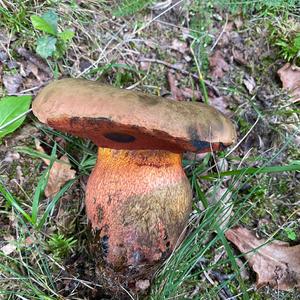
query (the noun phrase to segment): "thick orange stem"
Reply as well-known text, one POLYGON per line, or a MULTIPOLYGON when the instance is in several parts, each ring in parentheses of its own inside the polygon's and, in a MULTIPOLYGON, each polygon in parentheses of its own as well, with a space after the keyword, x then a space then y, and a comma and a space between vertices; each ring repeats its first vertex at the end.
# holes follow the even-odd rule
POLYGON ((136 151, 120 150, 114 150, 106 148, 99 148, 97 163, 89 179, 86 192, 86 207, 87 215, 93 229, 98 231, 103 252, 107 262, 116 269, 121 270, 130 266, 150 265, 166 257, 170 254, 184 229, 191 209, 191 201, 192 195, 190 185, 181 165, 181 155, 166 151, 140 150, 136 151))

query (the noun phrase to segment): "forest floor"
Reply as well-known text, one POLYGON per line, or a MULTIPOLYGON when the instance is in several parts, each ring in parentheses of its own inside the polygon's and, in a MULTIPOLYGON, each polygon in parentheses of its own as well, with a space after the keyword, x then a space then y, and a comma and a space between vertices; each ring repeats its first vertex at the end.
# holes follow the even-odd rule
MULTIPOLYGON (((299 210, 300 200, 300 139, 299 135, 300 63, 300 13, 293 1, 275 1, 277 5, 262 1, 242 2, 238 5, 223 1, 160 1, 128 1, 119 6, 111 1, 0 1, 0 97, 29 95, 33 97, 51 80, 68 77, 85 78, 119 87, 183 101, 205 102, 217 108, 234 122, 238 135, 237 144, 224 151, 199 155, 185 154, 183 158, 184 167, 193 187, 193 209, 186 238, 166 263, 159 270, 132 285, 108 277, 89 250, 89 233, 84 204, 85 187, 96 158, 96 147, 88 141, 70 136, 41 125, 30 111, 20 128, 0 139, 0 299, 281 299, 298 299, 300 295, 296 288, 300 286, 300 257, 288 257, 284 264, 295 265, 295 278, 283 289, 279 278, 267 280, 257 279, 260 289, 255 282, 254 262, 248 264, 239 247, 225 233, 228 228, 247 228, 256 235, 252 238, 246 235, 242 243, 251 244, 255 238, 287 242, 292 246, 300 244, 299 210), (57 33, 34 24, 34 17, 45 14, 57 23, 57 33), (60 164, 48 163, 55 155, 59 159, 66 154, 71 166, 66 172, 70 177, 66 181, 61 174, 60 164), (47 183, 47 173, 50 167, 55 168, 58 181, 47 183), (295 90, 294 94, 283 88, 283 84, 295 90), (285 66, 279 77, 278 70, 285 66)), ((264 270, 259 266, 257 272, 263 277, 264 270)), ((0 125, 4 116, 4 111, 0 111, 0 125)))

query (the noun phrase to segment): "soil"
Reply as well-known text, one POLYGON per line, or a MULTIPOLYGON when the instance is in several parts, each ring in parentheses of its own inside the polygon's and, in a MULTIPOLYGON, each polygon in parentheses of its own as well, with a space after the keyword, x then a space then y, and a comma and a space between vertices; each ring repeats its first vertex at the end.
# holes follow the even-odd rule
MULTIPOLYGON (((237 15, 227 17, 220 11, 215 12, 223 21, 214 18, 208 32, 214 36, 214 49, 208 48, 207 67, 203 66, 208 94, 209 103, 219 109, 234 121, 238 132, 238 139, 241 143, 228 163, 230 169, 246 166, 259 166, 266 162, 271 166, 288 164, 292 160, 299 160, 299 138, 294 132, 294 128, 299 120, 299 115, 288 112, 297 106, 290 104, 288 94, 282 90, 277 71, 286 62, 278 56, 278 49, 269 43, 269 31, 263 22, 255 22, 245 16, 237 15), (286 142, 288 135, 291 142, 286 142), (280 149, 278 155, 274 155, 280 149)), ((132 18, 111 19, 109 15, 96 15, 106 24, 101 27, 100 33, 110 44, 107 50, 106 60, 102 59, 100 67, 110 64, 127 64, 132 69, 112 67, 107 71, 96 71, 82 75, 90 79, 176 99, 180 101, 204 101, 204 94, 200 84, 191 49, 192 39, 189 33, 185 10, 174 10, 169 11, 138 34, 131 36, 133 25, 132 18), (119 44, 111 38, 110 33, 118 34, 117 39, 123 40, 127 37, 131 41, 113 50, 119 44), (105 27, 109 28, 107 35, 103 34, 105 27)), ((88 174, 81 173, 77 165, 71 162, 79 177, 60 201, 48 223, 48 227, 41 235, 46 239, 54 232, 60 232, 77 240, 76 246, 68 257, 62 258, 59 263, 63 268, 57 267, 52 270, 56 276, 56 291, 65 299, 131 299, 128 290, 136 297, 137 286, 106 268, 100 255, 91 254, 94 245, 86 243, 90 236, 84 209, 84 194, 88 174)), ((78 162, 84 155, 76 149, 76 144, 68 145, 64 137, 57 137, 48 132, 42 131, 34 116, 30 114, 20 129, 5 138, 0 146, 0 178, 10 192, 28 210, 39 179, 46 166, 41 159, 32 157, 16 149, 22 147, 35 148, 34 138, 41 140, 45 150, 49 155, 54 140, 78 162)), ((263 236, 267 236, 287 224, 292 224, 297 237, 292 243, 297 245, 300 237, 298 208, 300 180, 299 172, 277 173, 271 176, 258 175, 241 188, 235 201, 240 202, 244 196, 249 194, 254 186, 260 187, 249 199, 249 207, 254 206, 251 213, 242 218, 242 223, 263 236)), ((9 44, 0 36, 4 48, 0 50, 0 73, 4 92, 8 91, 9 86, 11 94, 21 94, 25 90, 32 89, 28 92, 34 96, 54 76, 45 62, 35 54, 31 44, 26 44, 20 49, 21 34, 16 34, 9 44), (3 76, 13 70, 22 80, 4 84, 3 76), (5 50, 9 47, 14 56, 7 57, 5 50)), ((95 45, 78 30, 78 35, 66 55, 65 61, 58 60, 59 77, 78 76, 88 68, 97 56, 91 50, 95 45), (82 51, 79 56, 75 47, 82 51)), ((16 237, 18 232, 15 221, 15 214, 0 194, 0 217, 0 248, 5 245, 8 236, 16 237)), ((268 288, 257 293, 253 292, 255 299, 265 299, 274 295, 268 288)), ((139 15, 140 20, 146 22, 153 18, 153 12, 139 15)), ((282 230, 276 238, 291 242, 282 230)), ((44 198, 41 203, 41 211, 49 199, 44 198)), ((194 48, 196 55, 201 55, 200 46, 194 48)), ((96 156, 96 149, 92 147, 90 152, 96 156)), ((253 283, 253 272, 251 274, 249 285, 253 283)), ((140 289, 141 297, 148 292, 140 289)), ((146 278, 152 283, 153 279, 150 275, 146 278)), ((203 186, 208 188, 208 183, 204 181, 203 186)), ((96 25, 90 32, 97 31, 96 25)), ((86 141, 78 142, 86 145, 86 141)), ((3 36, 9 32, 4 31, 3 36)))

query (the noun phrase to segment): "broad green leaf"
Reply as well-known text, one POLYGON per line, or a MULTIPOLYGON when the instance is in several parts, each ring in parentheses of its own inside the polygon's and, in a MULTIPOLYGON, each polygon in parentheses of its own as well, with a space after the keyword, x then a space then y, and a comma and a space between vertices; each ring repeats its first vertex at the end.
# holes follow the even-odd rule
POLYGON ((75 33, 73 33, 75 32, 69 29, 68 29, 66 30, 65 30, 62 32, 58 34, 61 39, 65 42, 67 42, 71 40, 72 40, 72 37, 73 39, 75 33))
POLYGON ((25 115, 19 118, 18 117, 25 113, 29 108, 31 101, 31 96, 8 96, 10 97, 5 97, 0 100, 0 139, 6 135, 14 131, 21 125, 24 120, 26 116, 25 115), (13 122, 11 121, 16 120, 13 122))
POLYGON ((40 30, 44 32, 52 35, 56 35, 57 32, 55 28, 49 23, 44 19, 41 17, 37 16, 33 15, 35 16, 31 16, 31 21, 35 29, 40 30))
POLYGON ((42 15, 42 17, 48 24, 52 26, 52 27, 55 31, 57 33, 58 16, 57 15, 54 11, 50 10, 46 12, 42 15))
POLYGON ((296 48, 299 52, 300 48, 300 35, 298 36, 294 39, 294 47, 296 47, 296 48))
POLYGON ((42 37, 37 40, 37 44, 36 51, 41 57, 46 58, 52 56, 56 49, 56 45, 57 39, 53 37, 47 36, 43 36, 45 37, 42 37))

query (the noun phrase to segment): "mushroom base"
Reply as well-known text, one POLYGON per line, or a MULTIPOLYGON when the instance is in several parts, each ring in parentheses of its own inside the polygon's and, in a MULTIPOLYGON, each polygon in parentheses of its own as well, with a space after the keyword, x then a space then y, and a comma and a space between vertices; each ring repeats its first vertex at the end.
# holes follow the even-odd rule
POLYGON ((192 194, 190 185, 181 165, 181 155, 166 151, 154 150, 142 150, 134 151, 99 148, 97 163, 88 181, 86 193, 86 208, 87 216, 93 230, 97 232, 97 242, 106 262, 117 271, 136 270, 152 265, 168 256, 174 248, 175 244, 181 239, 191 208, 192 194))

